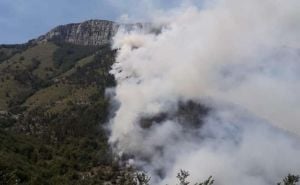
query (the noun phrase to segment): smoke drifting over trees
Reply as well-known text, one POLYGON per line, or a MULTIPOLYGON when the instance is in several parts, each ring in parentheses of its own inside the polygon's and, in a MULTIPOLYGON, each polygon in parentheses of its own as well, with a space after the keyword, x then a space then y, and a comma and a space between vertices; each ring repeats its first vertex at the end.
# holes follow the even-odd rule
POLYGON ((110 139, 115 151, 121 154, 129 154, 129 163, 141 168, 150 173, 152 184, 176 184, 176 172, 181 168, 190 171, 192 183, 204 180, 212 174, 215 178, 215 184, 226 185, 265 185, 274 184, 287 174, 300 172, 300 123, 300 98, 300 72, 299 53, 300 37, 300 2, 296 0, 283 1, 279 0, 225 0, 204 4, 200 9, 195 6, 181 8, 160 14, 157 19, 150 20, 161 29, 159 32, 147 29, 140 29, 133 31, 120 30, 114 39, 114 48, 119 49, 117 59, 111 72, 117 80, 114 101, 121 104, 110 122, 111 135, 110 139), (195 107, 190 109, 189 102, 208 110, 205 114, 195 107), (194 116, 190 120, 188 114, 199 111, 199 116, 194 116), (146 129, 140 121, 146 119, 148 124, 146 129), (189 113, 180 112, 181 107, 189 113))

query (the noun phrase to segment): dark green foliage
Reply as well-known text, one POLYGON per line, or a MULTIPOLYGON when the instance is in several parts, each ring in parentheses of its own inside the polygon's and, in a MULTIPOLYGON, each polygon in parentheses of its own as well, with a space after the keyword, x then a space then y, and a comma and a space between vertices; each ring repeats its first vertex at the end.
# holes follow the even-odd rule
POLYGON ((6 44, 0 45, 0 63, 8 59, 14 55, 18 53, 20 53, 25 50, 35 45, 36 44, 31 43, 28 43, 24 44, 6 44))
POLYGON ((34 164, 37 160, 37 152, 36 150, 37 146, 35 141, 31 140, 26 137, 16 135, 12 133, 8 133, 6 132, 0 131, 0 149, 1 147, 0 154, 0 184, 9 184, 16 181, 22 183, 29 182, 34 175, 39 172, 34 164))
MULTIPOLYGON (((103 172, 100 170, 111 168, 113 161, 112 154, 107 143, 107 139, 103 131, 96 122, 103 118, 98 115, 92 116, 91 110, 86 110, 76 118, 83 117, 72 125, 69 121, 66 126, 63 120, 58 123, 50 122, 50 126, 46 131, 53 134, 47 139, 45 133, 41 136, 29 135, 26 136, 20 133, 9 132, 0 130, 0 184, 10 183, 10 180, 21 182, 19 183, 33 184, 33 182, 45 183, 44 181, 54 184, 61 181, 65 184, 73 184, 72 182, 82 178, 82 174, 97 173, 89 181, 92 182, 102 179, 111 179, 116 172, 111 171, 110 174, 106 174, 107 169, 103 172), (83 121, 91 121, 96 120, 90 123, 83 121), (89 114, 92 118, 87 118, 89 114), (97 168, 97 170, 92 169, 97 168)), ((72 111, 67 113, 71 114, 74 119, 70 118, 74 121, 76 114, 72 111)), ((55 116, 60 117, 61 115, 55 116)))
POLYGON ((298 175, 287 174, 289 175, 282 180, 284 181, 276 184, 279 185, 297 185, 297 184, 299 181, 300 176, 298 175))
POLYGON ((53 58, 55 67, 60 69, 61 71, 65 71, 69 69, 75 65, 77 61, 90 55, 94 53, 98 50, 98 47, 90 46, 84 46, 67 43, 55 43, 59 46, 60 46, 54 53, 53 58))
POLYGON ((8 101, 9 110, 12 111, 19 110, 23 110, 23 107, 20 107, 19 105, 25 102, 26 99, 33 94, 34 91, 33 90, 30 90, 26 91, 22 92, 24 93, 17 95, 19 96, 13 96, 13 98, 8 101))
POLYGON ((41 61, 35 58, 32 58, 31 60, 32 66, 31 64, 30 70, 32 71, 38 68, 38 67, 41 63, 41 61))
POLYGON ((149 185, 150 183, 150 177, 145 173, 141 172, 137 172, 132 168, 128 168, 126 169, 125 169, 116 183, 118 185, 149 185))
POLYGON ((110 49, 110 45, 104 45, 99 48, 99 50, 94 57, 92 62, 82 67, 78 67, 76 68, 76 72, 69 76, 68 79, 72 84, 94 84, 98 86, 99 87, 110 87, 115 85, 114 77, 109 73, 112 64, 114 63, 116 51, 110 49))
POLYGON ((41 61, 33 55, 30 65, 26 65, 26 69, 5 67, 5 73, 10 75, 3 76, 2 84, 9 80, 13 80, 21 87, 28 89, 20 94, 10 93, 7 94, 9 108, 0 115, 0 185, 5 184, 67 184, 102 184, 106 181, 114 181, 119 175, 121 170, 115 161, 107 141, 107 137, 102 125, 107 120, 108 110, 108 101, 104 96, 104 92, 106 87, 114 85, 114 78, 109 74, 110 66, 114 60, 115 51, 111 51, 110 46, 104 46, 100 48, 84 46, 77 46, 64 43, 57 44, 60 48, 54 54, 57 69, 53 69, 48 67, 46 71, 51 71, 51 75, 44 79, 39 78, 34 71, 45 61, 41 61), (67 85, 72 85, 72 88, 78 88, 91 87, 96 88, 97 91, 90 94, 83 93, 86 99, 83 104, 76 102, 69 101, 67 108, 60 112, 50 113, 47 111, 57 102, 52 102, 47 106, 25 107, 24 104, 28 98, 32 96, 41 89, 53 85, 54 83, 58 86, 67 85), (77 69, 74 74, 66 77, 61 82, 54 82, 53 78, 60 75, 66 70, 72 67, 81 59, 87 56, 96 54, 96 50, 98 53, 93 61, 77 69))
POLYGON ((147 129, 156 124, 167 120, 168 119, 173 119, 179 120, 186 125, 183 128, 187 130, 190 129, 194 130, 196 128, 200 128, 203 124, 203 118, 208 114, 210 110, 209 109, 206 105, 199 103, 197 103, 192 101, 188 101, 186 102, 179 102, 178 105, 178 110, 175 112, 169 111, 171 112, 162 112, 156 115, 148 117, 147 116, 143 117, 140 118, 139 122, 141 127, 145 129, 147 129))
POLYGON ((187 181, 187 177, 189 176, 189 172, 188 171, 180 170, 180 171, 177 175, 177 177, 180 183, 178 184, 181 185, 187 185, 191 183, 187 181))
POLYGON ((30 42, 23 44, 2 44, 1 43, 0 48, 11 49, 16 49, 20 51, 23 51, 29 48, 35 46, 33 45, 37 45, 33 43, 28 43, 30 42))
POLYGON ((50 120, 51 126, 54 130, 56 134, 56 138, 59 140, 64 140, 66 136, 78 137, 87 135, 96 134, 99 130, 98 126, 105 121, 108 114, 107 110, 108 104, 106 100, 103 100, 103 102, 97 102, 92 105, 75 105, 71 107, 71 109, 59 115, 51 115, 50 120))
POLYGON ((149 185, 150 179, 152 178, 148 177, 145 173, 136 173, 136 178, 135 176, 136 180, 136 183, 139 185, 149 185))
POLYGON ((9 56, 6 52, 2 51, 0 51, 0 63, 8 58, 9 58, 9 56))
MULTIPOLYGON (((177 174, 177 179, 179 180, 179 184, 177 185, 188 185, 191 183, 187 181, 187 179, 189 176, 190 175, 188 171, 183 170, 179 170, 181 171, 177 174)), ((201 183, 196 183, 193 185, 212 185, 214 182, 214 180, 213 180, 211 175, 208 179, 201 183)))
POLYGON ((196 185, 212 185, 214 183, 214 179, 213 181, 212 177, 211 175, 208 179, 203 182, 198 184, 196 182, 196 185))
POLYGON ((12 116, 7 113, 8 114, 0 114, 0 129, 4 129, 12 127, 15 123, 16 121, 12 116))
POLYGON ((4 45, 0 45, 0 63, 8 59, 14 55, 18 53, 20 53, 33 45, 29 44, 2 44, 4 45))

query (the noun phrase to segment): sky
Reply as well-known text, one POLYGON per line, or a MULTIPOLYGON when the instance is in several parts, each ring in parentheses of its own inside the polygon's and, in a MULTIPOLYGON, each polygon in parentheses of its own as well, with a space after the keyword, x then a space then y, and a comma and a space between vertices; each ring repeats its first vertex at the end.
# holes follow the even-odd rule
POLYGON ((126 16, 144 19, 146 14, 150 14, 152 10, 162 10, 169 9, 182 3, 183 0, 171 0, 173 1, 165 0, 0 0, 0 44, 5 44, 22 43, 41 35, 58 25, 77 22, 92 19, 101 19, 117 21, 122 17, 128 17, 126 16))

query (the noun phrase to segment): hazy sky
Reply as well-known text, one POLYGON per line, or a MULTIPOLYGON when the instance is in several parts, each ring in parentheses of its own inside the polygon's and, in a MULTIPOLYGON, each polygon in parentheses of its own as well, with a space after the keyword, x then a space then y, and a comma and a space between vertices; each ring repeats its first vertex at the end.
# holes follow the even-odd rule
POLYGON ((74 22, 78 22, 90 19, 99 19, 118 20, 122 14, 128 14, 130 18, 133 16, 141 18, 147 13, 149 13, 154 9, 168 9, 177 5, 185 0, 107 0, 0 0, 0 43, 20 43, 36 37, 48 31, 52 28, 60 24, 64 24, 74 22))

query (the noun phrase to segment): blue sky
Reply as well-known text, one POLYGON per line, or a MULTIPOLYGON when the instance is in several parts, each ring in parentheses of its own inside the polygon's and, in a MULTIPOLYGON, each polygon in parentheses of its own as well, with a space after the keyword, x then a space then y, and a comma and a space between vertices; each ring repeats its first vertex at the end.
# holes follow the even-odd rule
POLYGON ((38 36, 48 31, 52 28, 58 25, 74 22, 78 22, 90 19, 97 19, 118 20, 122 14, 128 14, 130 18, 133 16, 141 18, 147 13, 154 9, 168 9, 177 6, 184 0, 0 0, 0 44, 17 43, 21 43, 38 36))

